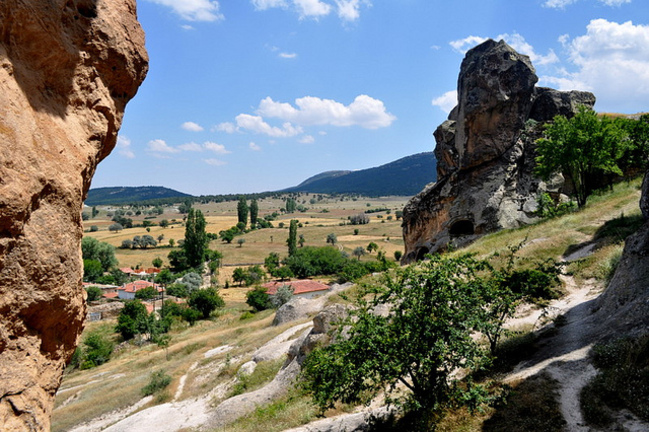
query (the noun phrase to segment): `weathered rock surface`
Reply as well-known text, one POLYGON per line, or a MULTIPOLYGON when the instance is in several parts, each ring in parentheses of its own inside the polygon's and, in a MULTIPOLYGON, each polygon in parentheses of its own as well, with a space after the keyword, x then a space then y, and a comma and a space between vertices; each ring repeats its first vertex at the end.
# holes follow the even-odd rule
POLYGON ((638 232, 630 236, 626 240, 623 254, 612 279, 607 288, 597 300, 593 319, 600 323, 598 327, 600 337, 614 337, 622 334, 645 333, 649 327, 649 171, 643 181, 640 208, 645 219, 645 223, 638 232))
POLYGON ((461 246, 484 234, 500 229, 516 227, 535 221, 538 195, 545 192, 560 193, 564 180, 559 176, 545 183, 533 175, 535 156, 535 140, 541 136, 542 130, 540 123, 551 119, 557 114, 572 116, 580 104, 593 106, 595 99, 591 92, 562 92, 545 88, 534 88, 538 79, 529 58, 516 52, 503 41, 488 40, 468 52, 462 64, 458 82, 458 104, 443 124, 435 132, 438 182, 428 186, 405 206, 403 217, 403 233, 406 250, 402 262, 407 263, 420 259, 426 254, 446 248, 450 243, 461 246))
POLYGON ((135 0, 3 0, 0 4, 0 422, 3 431, 47 430, 54 397, 67 361, 73 353, 85 316, 84 292, 81 287, 82 267, 80 248, 82 203, 97 165, 114 147, 126 103, 133 97, 146 74, 148 61, 144 46, 144 35, 136 17, 135 0))

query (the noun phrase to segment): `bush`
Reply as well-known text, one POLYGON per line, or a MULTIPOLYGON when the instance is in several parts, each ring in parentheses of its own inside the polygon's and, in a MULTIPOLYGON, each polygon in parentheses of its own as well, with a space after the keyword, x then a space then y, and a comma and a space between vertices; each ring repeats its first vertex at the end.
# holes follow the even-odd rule
POLYGON ((211 313, 217 308, 225 306, 225 302, 218 294, 217 290, 213 288, 209 288, 205 289, 199 289, 192 292, 188 301, 189 306, 199 311, 202 315, 203 319, 208 319, 211 313))
POLYGON ((87 301, 89 302, 98 300, 102 297, 103 293, 101 289, 99 287, 95 286, 90 286, 86 288, 87 296, 87 301))
POLYGON ((186 285, 181 283, 177 283, 179 284, 172 284, 166 287, 166 294, 169 295, 181 298, 185 298, 189 296, 189 292, 186 285))
POLYGON ((271 302, 270 297, 264 288, 258 287, 253 290, 249 291, 246 295, 246 303, 250 306, 256 311, 260 311, 268 309, 274 305, 271 302))
POLYGON ((155 287, 151 286, 146 287, 140 290, 135 293, 135 298, 137 299, 146 300, 150 300, 156 298, 158 295, 158 291, 155 287))
POLYGON ((118 318, 118 323, 114 330, 120 334, 124 340, 130 340, 137 334, 144 332, 146 329, 148 314, 145 306, 138 300, 132 300, 126 302, 124 307, 121 311, 118 318))
POLYGON ((285 304, 289 302, 293 297, 294 290, 291 285, 285 284, 279 286, 276 293, 270 296, 270 301, 274 308, 278 308, 285 304))
POLYGON ((84 339, 83 344, 85 347, 85 360, 82 364, 82 369, 86 369, 100 365, 107 362, 109 360, 114 348, 114 344, 108 337, 97 332, 98 333, 91 333, 84 339))
POLYGON ((172 379, 171 376, 167 375, 164 370, 158 370, 151 374, 149 383, 144 387, 142 389, 142 394, 145 396, 149 396, 162 390, 166 388, 170 384, 172 379))

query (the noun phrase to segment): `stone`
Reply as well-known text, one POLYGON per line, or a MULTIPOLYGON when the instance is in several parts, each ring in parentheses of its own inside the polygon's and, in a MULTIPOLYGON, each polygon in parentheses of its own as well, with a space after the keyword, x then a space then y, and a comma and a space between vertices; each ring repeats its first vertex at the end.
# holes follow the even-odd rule
POLYGON ((558 198, 564 190, 563 177, 555 176, 546 183, 534 175, 535 157, 535 141, 542 136, 543 122, 559 114, 572 116, 580 104, 592 106, 596 98, 589 92, 560 92, 555 90, 535 87, 538 78, 528 57, 518 53, 503 41, 488 40, 467 53, 462 63, 458 81, 458 103, 449 116, 435 131, 438 182, 426 186, 424 190, 410 200, 404 209, 402 226, 405 250, 401 263, 406 264, 424 258, 426 254, 446 249, 450 245, 462 247, 482 235, 505 228, 515 228, 539 220, 536 214, 538 197, 543 193, 552 193, 558 198))
POLYGON ((85 292, 82 288, 82 264, 80 246, 82 234, 81 214, 83 202, 97 165, 114 147, 126 104, 136 93, 148 70, 148 60, 144 45, 144 34, 137 20, 135 0, 3 0, 0 4, 0 321, 0 421, 3 431, 49 430, 54 396, 60 384, 62 373, 76 346, 86 313, 85 292))

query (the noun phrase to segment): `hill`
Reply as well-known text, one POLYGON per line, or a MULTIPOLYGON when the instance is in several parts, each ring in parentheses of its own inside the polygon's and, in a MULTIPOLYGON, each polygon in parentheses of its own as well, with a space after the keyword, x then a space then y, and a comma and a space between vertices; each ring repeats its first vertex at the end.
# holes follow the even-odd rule
POLYGON ((436 161, 433 152, 425 152, 402 158, 396 161, 377 167, 355 171, 332 171, 321 173, 306 180, 299 185, 282 191, 283 192, 303 192, 337 194, 346 193, 358 194, 368 196, 411 196, 417 194, 429 183, 436 180, 436 161))
POLYGON ((187 194, 168 188, 156 186, 143 186, 141 187, 106 187, 93 189, 89 190, 85 204, 89 206, 99 205, 122 204, 168 198, 180 198, 191 197, 191 195, 187 194))

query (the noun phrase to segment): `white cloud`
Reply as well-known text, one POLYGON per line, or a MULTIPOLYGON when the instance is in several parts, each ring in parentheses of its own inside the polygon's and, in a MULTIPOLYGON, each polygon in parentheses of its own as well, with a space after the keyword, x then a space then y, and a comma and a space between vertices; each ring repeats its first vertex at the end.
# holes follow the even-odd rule
POLYGON ((220 6, 218 1, 214 0, 147 0, 150 2, 169 7, 184 20, 193 21, 203 21, 210 22, 224 19, 224 16, 219 12, 220 6))
MULTIPOLYGON (((537 54, 532 46, 527 42, 523 36, 517 33, 512 34, 500 34, 493 39, 498 40, 503 40, 518 52, 528 56, 534 65, 545 65, 558 62, 559 59, 552 49, 545 55, 537 54)), ((478 36, 469 36, 459 40, 451 41, 450 45, 457 51, 464 54, 470 49, 480 44, 489 38, 478 36)))
POLYGON ((330 5, 319 0, 293 0, 294 5, 298 11, 300 19, 308 18, 312 18, 317 19, 320 17, 328 15, 331 11, 331 5, 330 5))
POLYGON ((297 58, 297 54, 295 53, 283 53, 285 52, 279 54, 280 59, 281 58, 288 59, 292 59, 297 58))
POLYGON ((603 103, 607 110, 633 109, 638 110, 646 108, 646 102, 649 98, 649 25, 635 25, 630 21, 621 24, 603 19, 591 20, 587 27, 586 34, 572 39, 562 38, 572 63, 576 68, 576 72, 564 74, 560 77, 543 77, 548 81, 553 79, 565 85, 580 85, 576 88, 593 91, 598 99, 598 106, 603 103))
POLYGON ((195 30, 195 28, 193 26, 189 25, 181 25, 181 28, 188 31, 195 30))
POLYGON ((188 143, 186 143, 179 146, 178 148, 183 151, 198 152, 200 152, 204 149, 199 144, 192 142, 188 143))
POLYGON ((213 142, 206 142, 202 145, 205 149, 221 155, 230 154, 231 152, 226 149, 224 145, 213 142))
POLYGON ((213 130, 214 131, 224 132, 230 134, 237 132, 237 129, 236 125, 230 122, 223 122, 216 126, 213 130))
POLYGON ((212 166, 223 166, 227 164, 227 163, 218 159, 210 158, 208 159, 204 159, 204 162, 212 166))
POLYGON ((256 10, 266 10, 270 8, 276 8, 278 7, 285 8, 288 6, 285 0, 253 0, 251 1, 254 6, 256 10))
POLYGON ((204 130, 204 128, 198 124, 194 122, 189 121, 187 122, 186 122, 181 125, 182 129, 189 131, 196 132, 200 132, 204 130))
POLYGON ((306 144, 311 144, 315 142, 315 138, 313 136, 309 135, 305 135, 299 139, 299 143, 306 144))
POLYGON ((396 117, 387 112, 383 102, 366 95, 358 95, 350 105, 346 106, 337 101, 308 96, 294 100, 296 107, 288 103, 275 102, 269 96, 261 101, 257 113, 262 116, 282 119, 302 126, 313 125, 352 126, 359 126, 369 129, 375 129, 390 126, 396 117))
MULTIPOLYGON (((558 9, 564 9, 565 7, 577 2, 579 0, 547 0, 543 5, 546 7, 558 9)), ((598 0, 598 2, 608 6, 614 7, 618 7, 622 5, 627 3, 631 3, 632 0, 598 0)))
POLYGON ((272 126, 265 122, 261 116, 255 116, 247 114, 239 114, 236 118, 238 128, 246 129, 250 131, 267 135, 273 137, 292 137, 302 133, 302 129, 299 127, 295 127, 287 122, 282 125, 282 128, 272 126))
POLYGON ((147 150, 151 152, 158 153, 168 153, 168 154, 181 152, 176 148, 169 146, 164 140, 160 139, 156 139, 148 142, 147 146, 147 150))
POLYGON ((263 149, 260 146, 253 142, 250 142, 249 144, 249 148, 253 151, 260 151, 263 149))
POLYGON ((432 100, 432 105, 439 107, 443 111, 448 114, 457 104, 458 100, 457 95, 457 90, 453 90, 447 92, 440 96, 432 100))
POLYGON ((369 1, 353 0, 335 0, 338 10, 338 16, 345 21, 356 21, 360 16, 360 8, 361 4, 365 4, 371 7, 371 3, 369 1))
POLYGON ((116 146, 118 154, 119 154, 129 159, 135 158, 135 154, 131 149, 131 141, 129 138, 120 135, 117 139, 117 143, 116 146))

